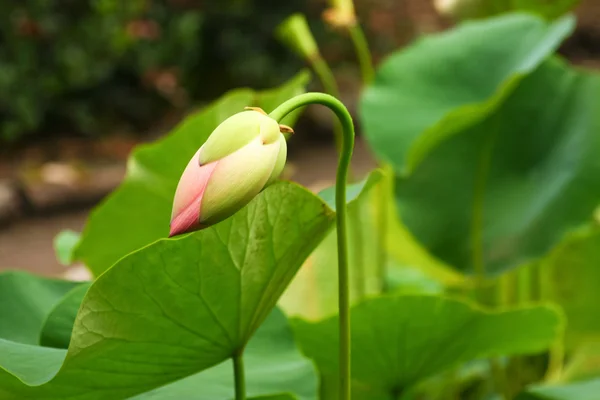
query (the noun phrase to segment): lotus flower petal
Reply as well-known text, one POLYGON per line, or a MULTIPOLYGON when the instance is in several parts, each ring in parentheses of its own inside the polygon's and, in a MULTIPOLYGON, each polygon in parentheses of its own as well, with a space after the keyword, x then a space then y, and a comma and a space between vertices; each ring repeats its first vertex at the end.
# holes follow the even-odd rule
POLYGON ((270 177, 265 186, 272 184, 280 176, 284 169, 287 158, 287 143, 285 137, 282 135, 280 135, 279 142, 280 146, 278 155, 270 177))
POLYGON ((228 118, 219 125, 213 132, 201 148, 199 159, 201 164, 204 164, 222 159, 243 147, 258 137, 262 137, 263 143, 268 144, 276 142, 281 135, 278 123, 273 119, 257 111, 251 110, 238 113, 228 118))
POLYGON ((199 211, 201 202, 208 182, 216 167, 218 162, 211 163, 201 166, 199 164, 199 158, 200 149, 192 158, 185 169, 177 188, 173 204, 173 208, 171 217, 170 236, 194 230, 199 228, 199 211))
POLYGON ((211 225, 224 219, 241 209, 265 187, 270 178, 277 161, 281 145, 279 141, 269 144, 263 144, 262 138, 257 138, 236 152, 220 160, 211 177, 205 190, 205 194, 200 209, 200 220, 202 224, 211 225))

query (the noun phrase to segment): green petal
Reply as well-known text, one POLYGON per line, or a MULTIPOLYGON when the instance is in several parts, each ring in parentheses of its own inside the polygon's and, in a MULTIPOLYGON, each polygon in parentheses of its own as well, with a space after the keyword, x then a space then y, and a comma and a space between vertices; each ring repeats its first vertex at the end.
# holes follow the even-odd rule
POLYGON ((264 188, 271 175, 279 153, 280 143, 263 144, 262 139, 258 138, 234 153, 218 161, 218 165, 214 171, 206 188, 200 208, 200 222, 204 225, 211 225, 227 218, 242 208, 264 188))
POLYGON ((269 142, 274 135, 270 132, 274 130, 279 134, 279 127, 276 121, 271 118, 256 111, 243 111, 228 118, 219 125, 211 134, 200 150, 199 163, 205 164, 222 159, 247 145, 255 138, 262 136, 269 142))
POLYGON ((269 185, 278 179, 284 169, 287 158, 287 144, 284 135, 280 134, 279 142, 280 146, 278 156, 272 171, 271 175, 265 185, 265 187, 269 185))

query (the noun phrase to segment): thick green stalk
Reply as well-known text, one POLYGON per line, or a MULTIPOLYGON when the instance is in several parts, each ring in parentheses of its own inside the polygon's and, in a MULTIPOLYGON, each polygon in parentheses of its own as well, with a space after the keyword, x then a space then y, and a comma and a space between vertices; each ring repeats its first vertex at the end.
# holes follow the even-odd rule
POLYGON ((351 115, 343 104, 333 96, 321 93, 306 93, 297 96, 283 103, 269 115, 279 122, 288 114, 298 108, 311 104, 318 104, 326 106, 332 110, 340 121, 343 131, 343 139, 339 158, 336 181, 336 215, 338 262, 339 309, 339 378, 339 400, 349 400, 351 395, 350 390, 351 364, 350 309, 348 269, 348 244, 347 221, 346 186, 350 164, 354 146, 354 126, 351 115))
POLYGON ((245 375, 243 359, 243 351, 238 351, 233 356, 234 375, 235 389, 235 400, 246 400, 245 379, 245 375))

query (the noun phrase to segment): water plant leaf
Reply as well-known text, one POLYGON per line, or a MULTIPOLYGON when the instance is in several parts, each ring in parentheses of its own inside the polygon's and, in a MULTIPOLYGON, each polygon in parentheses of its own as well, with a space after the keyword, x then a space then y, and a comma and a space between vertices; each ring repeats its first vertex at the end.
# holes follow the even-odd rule
MULTIPOLYGON (((466 302, 439 297, 422 295, 406 296, 388 296, 368 299, 352 307, 352 377, 355 394, 352 398, 363 399, 395 399, 399 394, 425 379, 465 361, 495 356, 534 353, 539 352, 549 347, 561 334, 564 322, 555 308, 547 306, 537 306, 505 311, 486 311, 466 302)), ((303 352, 315 361, 322 374, 333 377, 338 369, 337 338, 338 316, 314 323, 295 319, 293 325, 297 340, 303 352)), ((327 399, 336 399, 333 391, 327 399)))
POLYGON ((85 295, 76 318, 68 350, 22 344, 4 339, 0 341, 0 397, 24 399, 33 398, 62 399, 69 397, 85 399, 124 398, 151 390, 210 368, 224 361, 245 345, 274 307, 279 297, 304 260, 322 239, 333 223, 334 213, 319 198, 298 185, 288 182, 279 182, 269 187, 232 217, 210 228, 177 238, 159 240, 121 259, 93 282, 85 295))
POLYGON ((79 283, 39 277, 20 271, 8 271, 0 274, 0 338, 20 343, 38 345, 41 331, 46 318, 53 308, 65 294, 79 285, 79 283))
MULTIPOLYGON (((298 273, 280 300, 279 305, 289 316, 299 316, 312 320, 335 314, 337 310, 338 293, 337 282, 337 231, 334 227, 307 259, 298 273)), ((374 170, 363 180, 348 186, 347 190, 348 212, 347 218, 349 230, 350 249, 349 254, 349 266, 352 302, 362 297, 361 292, 374 294, 378 292, 378 272, 376 263, 377 239, 373 221, 368 212, 373 189, 383 179, 382 170, 374 170), (361 251, 357 252, 357 246, 361 246, 361 251)), ((319 195, 330 207, 335 208, 335 185, 321 191, 319 195)))
POLYGON ((392 163, 396 172, 396 200, 402 221, 418 241, 435 256, 460 271, 497 273, 538 259, 559 243, 565 234, 589 220, 600 196, 600 187, 593 182, 600 172, 597 153, 600 148, 600 117, 596 111, 600 105, 600 75, 589 72, 576 70, 557 59, 546 58, 571 28, 568 16, 550 25, 534 16, 509 15, 468 25, 452 33, 429 40, 427 46, 417 46, 406 54, 394 57, 380 70, 380 80, 363 99, 363 110, 370 139, 379 155, 392 163), (426 68, 414 60, 430 57, 434 48, 439 61, 426 68), (411 85, 429 85, 428 97, 416 95, 411 85), (520 33, 519 40, 507 31, 500 35, 509 25, 520 33), (390 112, 391 108, 409 111, 402 117, 390 112), (464 39, 458 50, 450 45, 459 38, 464 39), (406 80, 407 68, 419 77, 406 80), (461 76, 442 71, 466 71, 461 76), (476 42, 481 48, 463 44, 476 42))

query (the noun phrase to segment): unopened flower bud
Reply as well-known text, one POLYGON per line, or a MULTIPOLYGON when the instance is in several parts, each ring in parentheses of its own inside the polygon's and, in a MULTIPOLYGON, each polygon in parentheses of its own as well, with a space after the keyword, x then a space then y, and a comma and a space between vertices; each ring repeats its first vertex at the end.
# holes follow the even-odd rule
POLYGON ((351 0, 330 0, 330 8, 325 11, 323 15, 324 18, 327 23, 337 28, 347 28, 356 24, 356 16, 353 1, 351 0))
POLYGON ((296 13, 292 15, 283 21, 276 29, 276 35, 279 40, 295 52, 301 57, 309 61, 314 59, 320 57, 318 47, 314 38, 304 15, 296 13))
POLYGON ((277 179, 284 167, 287 154, 287 147, 285 139, 281 131, 290 129, 283 126, 260 110, 251 109, 234 115, 222 122, 213 132, 192 158, 185 169, 178 184, 174 198, 170 230, 170 236, 201 229, 226 219, 246 205, 262 190, 277 179))

